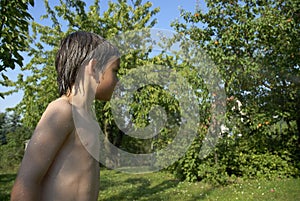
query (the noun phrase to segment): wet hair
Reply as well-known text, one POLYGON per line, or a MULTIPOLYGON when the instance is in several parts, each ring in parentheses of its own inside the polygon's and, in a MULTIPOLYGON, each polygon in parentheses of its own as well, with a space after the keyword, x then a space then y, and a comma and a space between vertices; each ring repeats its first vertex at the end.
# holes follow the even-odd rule
POLYGON ((56 55, 55 65, 57 73, 57 80, 59 87, 59 92, 60 96, 70 94, 72 87, 75 83, 76 78, 79 70, 81 66, 85 65, 92 59, 96 59, 97 63, 96 67, 99 71, 103 71, 108 61, 113 57, 120 57, 119 52, 117 48, 100 36, 96 34, 88 32, 81 31, 77 31, 69 35, 61 41, 60 47, 56 55))

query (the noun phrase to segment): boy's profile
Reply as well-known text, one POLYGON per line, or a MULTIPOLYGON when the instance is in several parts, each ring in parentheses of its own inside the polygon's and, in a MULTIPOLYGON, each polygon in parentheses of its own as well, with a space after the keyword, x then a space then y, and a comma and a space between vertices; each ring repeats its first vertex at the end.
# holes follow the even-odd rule
POLYGON ((34 132, 24 155, 11 195, 11 200, 18 201, 75 200, 86 201, 97 200, 99 187, 99 164, 97 160, 99 150, 97 140, 99 126, 94 119, 91 111, 91 107, 94 99, 103 100, 109 100, 117 81, 117 73, 119 66, 119 53, 116 47, 115 47, 98 35, 87 32, 79 31, 69 35, 61 41, 60 49, 57 52, 55 64, 58 76, 59 91, 61 97, 49 104, 42 116, 34 132), (77 124, 75 127, 74 112, 77 113, 76 117, 77 124))

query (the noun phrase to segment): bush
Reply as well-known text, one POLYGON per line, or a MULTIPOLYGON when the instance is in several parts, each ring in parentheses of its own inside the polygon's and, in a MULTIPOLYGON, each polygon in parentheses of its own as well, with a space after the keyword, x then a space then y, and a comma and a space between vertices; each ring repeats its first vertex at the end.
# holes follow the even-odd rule
MULTIPOLYGON (((295 159, 294 146, 290 141, 286 142, 282 141, 282 145, 278 146, 277 150, 272 146, 262 146, 258 143, 256 144, 249 141, 249 136, 245 136, 238 139, 231 136, 226 136, 219 140, 218 146, 215 149, 209 156, 204 159, 199 159, 199 153, 201 146, 200 138, 195 141, 187 152, 185 156, 167 169, 177 176, 180 180, 197 181, 203 181, 214 184, 219 184, 224 185, 230 183, 238 178, 251 179, 268 179, 294 177, 299 177, 299 165, 295 159)), ((255 136, 261 140, 264 138, 263 134, 255 136)), ((269 143, 273 143, 270 140, 269 143)))
POLYGON ((13 131, 6 134, 7 142, 8 143, 4 145, 0 145, 0 151, 1 155, 0 160, 0 170, 14 169, 18 167, 23 157, 24 153, 25 144, 25 140, 29 139, 31 132, 29 129, 26 129, 22 127, 18 127, 13 131))

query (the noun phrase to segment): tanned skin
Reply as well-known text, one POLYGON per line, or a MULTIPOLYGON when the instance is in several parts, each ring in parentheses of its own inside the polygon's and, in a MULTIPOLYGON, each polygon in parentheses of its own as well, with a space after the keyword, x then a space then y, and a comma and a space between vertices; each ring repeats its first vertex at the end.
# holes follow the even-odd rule
POLYGON ((91 129, 86 131, 87 139, 83 142, 74 123, 74 108, 86 114, 90 120, 86 128, 99 128, 97 123, 89 112, 89 107, 94 99, 103 100, 109 100, 117 81, 117 73, 119 66, 119 60, 115 59, 108 63, 106 69, 103 73, 98 72, 95 67, 97 62, 93 59, 80 71, 83 78, 75 91, 75 89, 67 96, 65 95, 49 104, 42 116, 33 134, 22 161, 11 195, 11 201, 72 201, 90 201, 97 200, 99 189, 99 163, 87 147, 94 147, 94 143, 97 141, 98 129, 91 129))

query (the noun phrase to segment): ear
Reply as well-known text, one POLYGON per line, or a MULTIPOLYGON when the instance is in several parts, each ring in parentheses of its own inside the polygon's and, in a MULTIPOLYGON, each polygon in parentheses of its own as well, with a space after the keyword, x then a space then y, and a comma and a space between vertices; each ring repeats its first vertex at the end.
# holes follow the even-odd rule
POLYGON ((96 68, 97 60, 93 59, 92 58, 86 66, 86 69, 89 75, 94 76, 96 71, 96 68))

